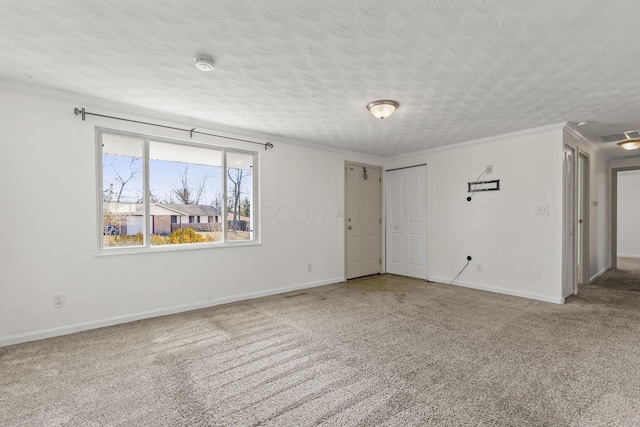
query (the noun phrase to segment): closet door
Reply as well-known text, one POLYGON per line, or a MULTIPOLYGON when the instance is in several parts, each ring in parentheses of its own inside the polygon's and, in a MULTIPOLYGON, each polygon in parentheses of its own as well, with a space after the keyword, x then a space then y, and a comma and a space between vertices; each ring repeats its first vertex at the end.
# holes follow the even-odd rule
POLYGON ((426 249, 427 245, 426 208, 426 165, 387 171, 386 180, 387 184, 386 201, 386 269, 387 273, 425 279, 427 278, 427 260, 426 249))

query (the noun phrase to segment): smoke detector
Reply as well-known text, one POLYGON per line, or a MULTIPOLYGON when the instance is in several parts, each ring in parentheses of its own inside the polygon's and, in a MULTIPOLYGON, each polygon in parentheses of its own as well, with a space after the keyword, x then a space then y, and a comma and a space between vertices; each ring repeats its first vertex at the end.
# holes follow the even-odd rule
POLYGON ((195 67, 201 71, 206 72, 212 71, 214 67, 214 62, 212 58, 208 56, 199 56, 194 59, 194 63, 195 67))

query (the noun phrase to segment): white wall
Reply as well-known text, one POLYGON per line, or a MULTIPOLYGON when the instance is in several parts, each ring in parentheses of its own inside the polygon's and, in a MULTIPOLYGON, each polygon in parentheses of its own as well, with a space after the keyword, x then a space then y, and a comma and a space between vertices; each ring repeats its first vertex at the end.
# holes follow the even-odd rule
POLYGON ((386 169, 427 163, 428 279, 448 284, 465 264, 467 254, 474 259, 455 284, 559 303, 563 302, 562 293, 562 159, 563 136, 562 127, 558 125, 525 133, 509 135, 439 151, 431 151, 389 159, 385 165, 386 169), (477 193, 471 202, 467 201, 467 182, 474 181, 487 165, 493 165, 494 171, 482 179, 500 179, 501 191, 477 193), (549 204, 549 215, 536 216, 536 205, 549 204), (477 263, 482 265, 482 273, 476 272, 477 263))
POLYGON ((589 280, 593 281, 611 267, 610 204, 610 177, 609 162, 590 144, 582 140, 565 130, 563 135, 564 143, 585 153, 589 158, 589 188, 590 192, 589 223, 589 280))
POLYGON ((617 255, 620 257, 627 257, 640 258, 640 170, 634 170, 632 171, 622 171, 618 172, 617 185, 617 255))
MULTIPOLYGON (((262 246, 208 249, 127 255, 97 256, 97 226, 95 170, 95 126, 100 126, 185 139, 185 134, 151 127, 88 116, 85 122, 73 114, 74 104, 0 90, 0 116, 2 120, 2 155, 0 159, 0 222, 3 226, 0 236, 0 346, 8 344, 145 317, 205 306, 228 301, 340 281, 344 278, 344 236, 342 216, 344 201, 344 160, 382 165, 382 160, 369 156, 319 150, 273 141, 275 149, 267 151, 252 145, 219 140, 214 142, 258 151, 261 178, 260 193, 262 246), (53 309, 52 296, 66 294, 66 308, 53 309), (307 272, 307 263, 313 263, 313 272, 307 272)), ((93 109, 89 111, 124 116, 128 115, 93 109)), ((210 143, 210 137, 193 138, 210 143)))
MULTIPOLYGON (((97 225, 95 171, 95 126, 105 127, 185 139, 183 133, 89 116, 84 122, 71 111, 79 105, 0 90, 3 154, 0 158, 0 224, 21 224, 3 228, 0 239, 0 346, 58 334, 236 300, 339 281, 344 279, 344 161, 382 165, 383 159, 358 154, 321 150, 274 140, 275 148, 266 152, 259 146, 261 246, 255 246, 107 256, 97 256, 97 225), (65 293, 67 308, 53 309, 52 296, 65 293), (307 263, 313 263, 313 272, 307 272, 307 263)), ((560 126, 553 126, 443 149, 390 158, 383 162, 387 168, 427 163, 428 237, 428 279, 448 283, 471 255, 474 259, 455 284, 562 303, 562 145, 567 139, 560 126), (501 191, 477 193, 471 202, 466 201, 467 182, 475 180, 488 164, 495 170, 487 179, 501 179, 501 191), (549 216, 536 216, 536 205, 549 204, 549 216), (482 264, 482 273, 476 272, 476 264, 482 264)), ((609 265, 608 192, 610 169, 608 163, 591 151, 592 199, 600 202, 591 212, 591 270, 594 274, 609 265)), ((196 136, 195 140, 255 150, 256 146, 196 136)), ((90 111, 140 119, 128 114, 91 108, 90 111)), ((189 128, 189 122, 167 123, 189 128)))

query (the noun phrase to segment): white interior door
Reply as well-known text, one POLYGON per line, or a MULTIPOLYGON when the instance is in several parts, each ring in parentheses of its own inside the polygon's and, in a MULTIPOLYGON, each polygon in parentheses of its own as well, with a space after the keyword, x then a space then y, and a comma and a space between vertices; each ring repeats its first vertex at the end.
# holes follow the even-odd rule
POLYGON ((346 202, 345 229, 346 239, 346 279, 381 273, 381 169, 362 165, 346 164, 346 202))
POLYGON ((426 208, 426 166, 417 166, 409 168, 387 171, 386 178, 386 269, 387 273, 395 274, 423 279, 427 280, 427 262, 426 249, 427 245, 426 208))

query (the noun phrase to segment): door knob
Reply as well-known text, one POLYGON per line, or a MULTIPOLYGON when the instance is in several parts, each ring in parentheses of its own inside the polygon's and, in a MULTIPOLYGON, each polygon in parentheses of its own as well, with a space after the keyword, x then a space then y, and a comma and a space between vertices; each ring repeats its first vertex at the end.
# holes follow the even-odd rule
POLYGON ((352 229, 353 227, 352 226, 348 226, 348 229, 352 229))

